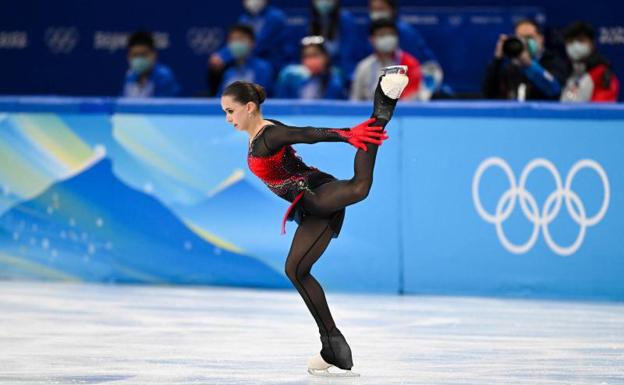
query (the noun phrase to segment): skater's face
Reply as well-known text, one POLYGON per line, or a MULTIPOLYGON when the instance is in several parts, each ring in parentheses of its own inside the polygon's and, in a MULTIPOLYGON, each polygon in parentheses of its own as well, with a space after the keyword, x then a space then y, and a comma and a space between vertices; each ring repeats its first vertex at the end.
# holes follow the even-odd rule
POLYGON ((252 101, 245 104, 237 102, 231 95, 225 95, 221 97, 221 105, 226 117, 226 121, 234 126, 234 128, 240 131, 248 131, 250 128, 250 123, 252 118, 257 112, 256 106, 252 101))

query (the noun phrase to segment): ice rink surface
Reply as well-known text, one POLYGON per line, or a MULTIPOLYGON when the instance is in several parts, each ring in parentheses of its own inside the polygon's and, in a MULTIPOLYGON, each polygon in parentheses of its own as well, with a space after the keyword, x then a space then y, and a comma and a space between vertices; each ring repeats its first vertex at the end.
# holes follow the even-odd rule
POLYGON ((354 295, 328 293, 328 299, 338 326, 351 344, 356 370, 362 377, 329 379, 312 377, 306 373, 306 359, 320 350, 317 328, 296 291, 274 291, 201 287, 166 287, 0 282, 0 384, 207 384, 376 384, 624 384, 624 304, 461 297, 354 295))

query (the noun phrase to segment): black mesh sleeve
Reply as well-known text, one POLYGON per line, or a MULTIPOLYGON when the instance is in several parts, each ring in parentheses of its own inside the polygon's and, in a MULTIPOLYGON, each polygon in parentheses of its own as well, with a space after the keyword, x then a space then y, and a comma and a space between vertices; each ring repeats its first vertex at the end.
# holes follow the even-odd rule
POLYGON ((321 142, 347 142, 348 136, 350 129, 346 128, 338 129, 310 127, 298 127, 288 126, 281 124, 276 124, 266 127, 260 135, 254 142, 253 153, 258 156, 266 156, 276 152, 283 146, 300 143, 311 144, 321 142))

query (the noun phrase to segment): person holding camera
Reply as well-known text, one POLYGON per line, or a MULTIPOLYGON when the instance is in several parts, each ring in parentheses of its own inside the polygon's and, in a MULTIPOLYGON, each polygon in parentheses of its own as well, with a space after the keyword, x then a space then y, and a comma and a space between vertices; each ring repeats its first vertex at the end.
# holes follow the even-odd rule
POLYGON ((497 43, 494 57, 487 69, 483 85, 483 93, 485 97, 491 99, 534 100, 558 100, 564 83, 569 72, 569 66, 565 60, 553 52, 544 49, 544 38, 537 23, 529 19, 524 19, 515 24, 514 36, 501 35, 497 43))

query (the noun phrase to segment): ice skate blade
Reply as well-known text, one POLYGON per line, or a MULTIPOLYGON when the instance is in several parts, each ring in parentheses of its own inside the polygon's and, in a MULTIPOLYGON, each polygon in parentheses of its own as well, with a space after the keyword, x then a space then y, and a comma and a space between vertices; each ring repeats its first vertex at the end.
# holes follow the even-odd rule
POLYGON ((345 370, 338 368, 334 366, 329 367, 331 368, 325 369, 314 369, 308 368, 308 373, 313 376, 320 377, 360 377, 359 373, 352 372, 351 370, 345 370))
POLYGON ((381 71, 383 75, 388 74, 403 74, 403 75, 407 74, 408 67, 405 65, 397 65, 395 66, 390 66, 382 68, 381 71))

